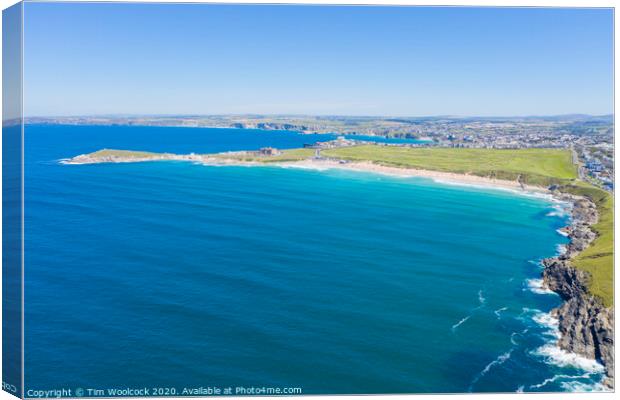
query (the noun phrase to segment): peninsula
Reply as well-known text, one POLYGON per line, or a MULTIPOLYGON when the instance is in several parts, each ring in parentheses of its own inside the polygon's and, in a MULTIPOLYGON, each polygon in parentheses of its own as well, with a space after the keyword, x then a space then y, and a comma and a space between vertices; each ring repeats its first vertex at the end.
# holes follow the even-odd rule
POLYGON ((574 162, 574 155, 569 149, 482 149, 411 147, 353 143, 343 145, 316 145, 298 149, 280 150, 268 147, 257 150, 206 154, 181 154, 105 149, 63 160, 64 164, 85 164, 172 161, 183 161, 214 165, 241 165, 313 168, 337 168, 403 176, 420 176, 463 184, 484 185, 520 190, 544 192, 563 202, 572 203, 571 225, 563 229, 571 240, 565 253, 556 257, 544 260, 543 278, 545 286, 559 294, 565 302, 562 306, 554 310, 562 336, 557 343, 562 349, 595 359, 605 366, 608 386, 612 386, 614 373, 613 338, 614 317, 613 310, 613 194, 579 178, 579 167, 574 162))

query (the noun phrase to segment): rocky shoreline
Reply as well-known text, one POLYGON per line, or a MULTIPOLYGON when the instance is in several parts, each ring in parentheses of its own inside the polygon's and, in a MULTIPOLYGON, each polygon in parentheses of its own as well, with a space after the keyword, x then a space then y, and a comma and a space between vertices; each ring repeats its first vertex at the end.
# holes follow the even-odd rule
POLYGON ((562 305, 552 311, 552 315, 558 319, 561 336, 557 344, 561 349, 596 360, 604 366, 607 377, 603 383, 610 388, 614 388, 614 309, 605 307, 601 300, 588 293, 589 274, 571 266, 570 259, 588 247, 597 236, 590 227, 598 222, 598 216, 596 205, 589 199, 555 191, 552 193, 557 200, 572 203, 571 220, 571 225, 563 229, 570 241, 564 253, 556 257, 544 259, 542 263, 544 267, 543 276, 544 285, 551 290, 559 294, 564 301, 562 305))

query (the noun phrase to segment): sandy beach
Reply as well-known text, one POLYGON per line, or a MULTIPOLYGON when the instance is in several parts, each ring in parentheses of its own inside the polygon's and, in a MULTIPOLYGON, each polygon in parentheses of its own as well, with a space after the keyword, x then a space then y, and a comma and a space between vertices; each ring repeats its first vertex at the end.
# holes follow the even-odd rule
POLYGON ((337 169, 363 172, 367 172, 399 177, 422 177, 431 179, 438 182, 460 185, 473 186, 506 189, 515 191, 526 192, 548 193, 547 189, 541 187, 529 185, 522 185, 516 181, 501 180, 465 174, 461 174, 428 170, 393 167, 381 165, 369 162, 354 162, 342 163, 331 160, 310 159, 302 161, 273 164, 284 167, 293 167, 313 169, 337 169))

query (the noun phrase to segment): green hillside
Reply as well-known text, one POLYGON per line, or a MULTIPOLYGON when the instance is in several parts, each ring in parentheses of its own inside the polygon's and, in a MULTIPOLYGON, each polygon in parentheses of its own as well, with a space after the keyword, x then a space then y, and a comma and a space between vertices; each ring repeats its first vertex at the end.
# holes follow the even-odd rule
POLYGON ((390 166, 431 170, 458 173, 463 173, 500 179, 513 180, 519 179, 523 182, 535 185, 546 185, 562 183, 566 183, 577 177, 577 170, 572 161, 572 156, 569 150, 561 149, 519 149, 513 150, 487 149, 439 148, 415 148, 388 146, 365 145, 325 150, 321 152, 323 156, 345 159, 355 161, 372 161, 379 164, 390 166))

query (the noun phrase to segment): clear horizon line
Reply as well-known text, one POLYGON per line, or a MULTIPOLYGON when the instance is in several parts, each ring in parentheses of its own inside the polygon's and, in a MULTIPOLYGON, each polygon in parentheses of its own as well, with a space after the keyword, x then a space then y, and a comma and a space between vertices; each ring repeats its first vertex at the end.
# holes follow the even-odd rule
POLYGON ((595 114, 574 112, 573 113, 551 114, 487 115, 470 115, 448 114, 416 115, 362 115, 338 114, 284 113, 280 114, 276 113, 249 113, 221 113, 205 114, 189 113, 185 114, 181 113, 160 113, 154 114, 132 113, 116 113, 61 115, 39 115, 23 116, 22 119, 35 118, 82 118, 95 117, 120 118, 143 117, 157 118, 170 117, 234 117, 251 116, 255 117, 259 116, 264 117, 338 117, 361 118, 451 118, 459 119, 472 118, 533 118, 556 117, 584 116, 591 117, 613 117, 614 113, 595 114))

